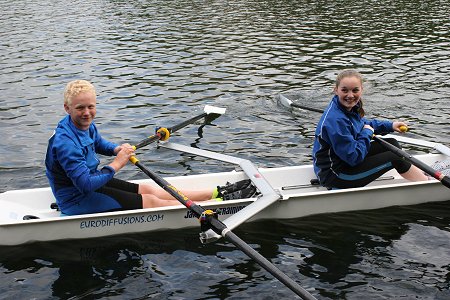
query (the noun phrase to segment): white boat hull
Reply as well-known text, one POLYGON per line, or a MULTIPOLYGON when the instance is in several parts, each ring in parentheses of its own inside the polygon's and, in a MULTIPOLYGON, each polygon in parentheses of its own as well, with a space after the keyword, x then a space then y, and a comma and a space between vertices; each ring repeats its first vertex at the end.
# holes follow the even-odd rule
MULTIPOLYGON (((71 216, 61 216, 59 212, 49 207, 55 200, 49 188, 7 191, 0 195, 0 245, 15 245, 38 241, 50 241, 66 239, 79 239, 162 230, 199 227, 199 221, 182 205, 160 208, 71 216), (39 219, 23 220, 24 215, 33 215, 39 219)), ((379 180, 363 188, 339 190, 330 190, 310 184, 310 180, 315 177, 311 166, 278 167, 258 170, 270 184, 280 195, 280 199, 248 220, 270 219, 274 218, 281 219, 296 218, 316 214, 384 208, 399 205, 411 205, 429 202, 450 200, 450 190, 436 180, 425 182, 406 182, 393 171, 386 173, 385 180, 379 180)), ((166 178, 167 181, 179 189, 201 189, 223 184, 228 181, 232 182, 246 178, 244 172, 227 172, 166 178)), ((219 219, 224 220, 254 202, 257 198, 220 202, 211 201, 200 203, 205 209, 213 209, 219 211, 219 219)), ((429 154, 416 157, 429 164, 447 158, 442 154, 429 154)), ((149 180, 139 180, 144 183, 155 184, 149 180)))

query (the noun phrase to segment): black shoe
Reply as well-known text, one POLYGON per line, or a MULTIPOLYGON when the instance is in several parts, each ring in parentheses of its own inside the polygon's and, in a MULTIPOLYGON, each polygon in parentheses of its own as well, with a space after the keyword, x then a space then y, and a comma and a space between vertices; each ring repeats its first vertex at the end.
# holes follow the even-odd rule
POLYGON ((240 190, 230 193, 224 193, 222 197, 222 198, 224 201, 237 199, 244 199, 253 197, 256 193, 256 187, 250 183, 248 186, 240 190))
POLYGON ((249 179, 245 179, 247 180, 242 180, 234 183, 232 184, 228 182, 227 183, 225 186, 218 186, 217 189, 219 193, 219 195, 223 195, 233 193, 240 190, 244 189, 251 185, 251 180, 249 179))

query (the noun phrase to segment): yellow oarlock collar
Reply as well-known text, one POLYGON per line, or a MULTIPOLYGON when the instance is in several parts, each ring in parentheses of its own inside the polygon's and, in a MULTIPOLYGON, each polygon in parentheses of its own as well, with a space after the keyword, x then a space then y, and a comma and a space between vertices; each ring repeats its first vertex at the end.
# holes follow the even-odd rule
POLYGON ((165 141, 169 139, 170 135, 170 133, 168 129, 164 127, 162 127, 157 130, 157 133, 159 133, 161 137, 160 140, 165 141))

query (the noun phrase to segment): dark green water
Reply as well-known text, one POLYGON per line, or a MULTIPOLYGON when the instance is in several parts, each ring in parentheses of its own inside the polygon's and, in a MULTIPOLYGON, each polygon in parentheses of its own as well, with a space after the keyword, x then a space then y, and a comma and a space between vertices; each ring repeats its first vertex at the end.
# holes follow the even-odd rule
MULTIPOLYGON (((360 70, 366 78, 365 104, 367 113, 375 117, 406 120, 411 126, 410 136, 450 145, 450 35, 450 4, 446 1, 227 1, 0 1, 0 129, 0 191, 47 186, 43 163, 47 140, 59 119, 63 117, 62 90, 69 80, 80 78, 91 80, 99 92, 97 123, 104 136, 112 140, 136 142, 153 133, 155 126, 169 126, 195 115, 205 104, 226 107, 227 113, 199 132, 195 126, 184 129, 172 141, 249 159, 262 168, 309 163, 314 128, 319 116, 311 112, 291 111, 280 106, 275 97, 281 92, 296 93, 303 104, 323 108, 329 100, 335 75, 342 69, 350 67, 360 70)), ((50 243, 0 249, 0 298, 34 299, 251 299, 292 298, 292 293, 232 246, 222 242, 205 246, 199 243, 196 232, 176 231, 73 242, 50 243)), ((244 225, 235 232, 319 299, 449 299, 450 253, 449 202, 419 206, 317 216, 282 222, 275 221, 244 225)), ((162 175, 193 174, 231 170, 232 166, 150 147, 139 153, 139 159, 162 175)), ((128 166, 118 176, 128 179, 145 178, 136 168, 128 166)), ((412 153, 420 149, 406 148, 412 153)))

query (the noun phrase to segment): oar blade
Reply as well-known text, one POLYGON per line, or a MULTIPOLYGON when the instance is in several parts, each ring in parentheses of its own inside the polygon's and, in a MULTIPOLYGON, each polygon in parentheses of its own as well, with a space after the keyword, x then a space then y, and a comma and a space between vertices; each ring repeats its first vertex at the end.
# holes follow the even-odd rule
POLYGON ((210 114, 216 114, 221 115, 225 113, 226 112, 226 108, 217 107, 209 105, 205 105, 204 110, 205 113, 210 114))
POLYGON ((183 122, 170 128, 168 128, 171 133, 177 131, 182 128, 199 120, 203 118, 207 118, 209 116, 216 116, 213 118, 216 118, 220 116, 225 113, 225 108, 216 107, 209 105, 205 105, 203 113, 183 122))
POLYGON ((206 105, 204 109, 204 111, 206 114, 204 124, 200 127, 202 127, 207 124, 211 124, 212 120, 213 121, 225 113, 226 109, 226 108, 217 107, 208 105, 206 105))
POLYGON ((289 108, 291 107, 293 102, 285 96, 284 95, 280 93, 278 98, 280 103, 284 106, 289 108))
POLYGON ((279 102, 284 106, 290 108, 297 108, 305 110, 310 111, 321 113, 323 113, 323 110, 315 108, 302 105, 292 101, 286 96, 280 93, 279 96, 279 102))

